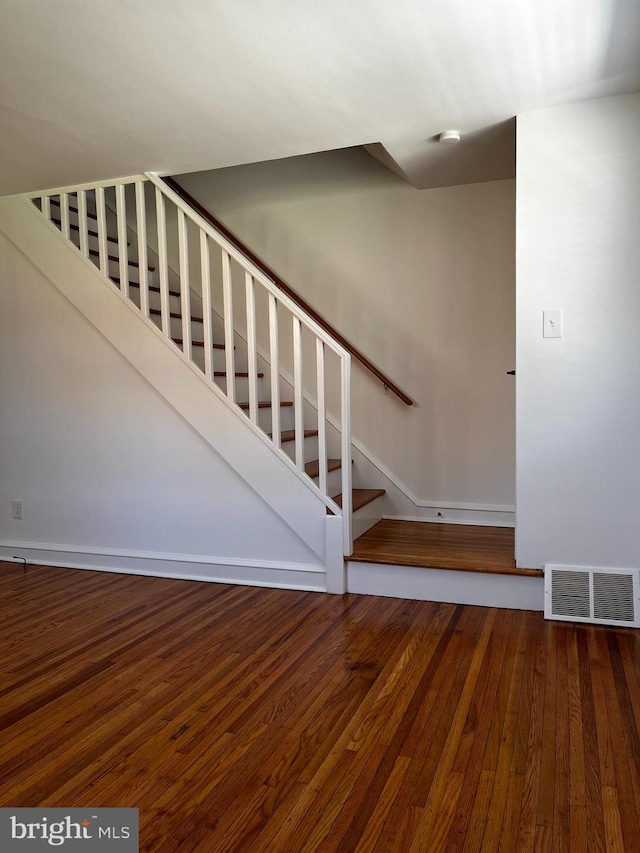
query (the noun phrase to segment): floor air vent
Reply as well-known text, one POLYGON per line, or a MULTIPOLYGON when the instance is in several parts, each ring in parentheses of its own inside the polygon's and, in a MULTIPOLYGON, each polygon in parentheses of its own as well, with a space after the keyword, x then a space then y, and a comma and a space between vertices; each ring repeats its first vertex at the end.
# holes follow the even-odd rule
POLYGON ((548 565, 545 569, 545 618, 563 620, 633 627, 640 627, 640 595, 639 574, 638 570, 590 569, 577 567, 548 565))

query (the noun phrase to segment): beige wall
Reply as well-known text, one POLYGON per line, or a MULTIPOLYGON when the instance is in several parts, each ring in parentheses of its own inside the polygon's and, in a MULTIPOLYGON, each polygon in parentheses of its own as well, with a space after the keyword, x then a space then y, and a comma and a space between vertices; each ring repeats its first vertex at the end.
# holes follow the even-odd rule
POLYGON ((640 566, 638 523, 640 515, 640 234, 640 94, 594 100, 530 113, 518 118, 518 380, 518 521, 517 554, 520 565, 539 566, 550 563, 627 568, 640 566), (563 310, 563 337, 542 338, 543 310, 563 310))
POLYGON ((505 372, 515 366, 514 181, 505 181, 417 191, 358 148, 180 177, 180 182, 282 276, 296 290, 416 401, 408 409, 357 365, 354 370, 353 434, 422 501, 508 506, 514 502, 514 382, 505 372))

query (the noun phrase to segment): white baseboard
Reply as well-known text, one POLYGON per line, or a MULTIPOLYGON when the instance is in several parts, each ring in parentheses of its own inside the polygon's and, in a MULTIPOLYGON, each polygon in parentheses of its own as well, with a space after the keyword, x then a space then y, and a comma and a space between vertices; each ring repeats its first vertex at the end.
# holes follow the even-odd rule
POLYGON ((397 566, 349 561, 347 565, 347 591, 352 593, 490 607, 540 611, 544 610, 544 577, 519 576, 397 566))
POLYGON ((326 572, 322 566, 311 564, 294 564, 257 560, 244 560, 231 557, 164 553, 42 543, 11 541, 0 541, 0 561, 19 562, 26 560, 28 564, 169 578, 322 592, 326 592, 326 572))
POLYGON ((384 518, 390 520, 419 522, 424 523, 441 523, 446 524, 514 528, 515 524, 512 513, 492 513, 485 511, 477 515, 466 510, 461 510, 457 512, 450 508, 447 515, 438 516, 436 511, 435 517, 433 512, 428 516, 416 514, 408 516, 385 513, 384 518))

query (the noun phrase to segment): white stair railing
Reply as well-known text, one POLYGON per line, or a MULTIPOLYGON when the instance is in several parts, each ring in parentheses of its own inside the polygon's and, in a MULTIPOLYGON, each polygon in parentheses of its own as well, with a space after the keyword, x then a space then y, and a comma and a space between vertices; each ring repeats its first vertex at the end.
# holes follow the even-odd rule
POLYGON ((137 306, 146 322, 153 323, 211 383, 246 414, 252 426, 289 467, 320 497, 330 511, 343 519, 344 555, 352 552, 351 514, 352 508, 350 402, 350 353, 171 189, 153 173, 26 195, 69 243, 97 267, 122 298, 137 306), (313 479, 307 471, 310 462, 317 462, 318 474, 313 479), (339 468, 339 489, 331 479, 329 470, 339 468), (312 460, 307 450, 307 437, 313 436, 312 460), (333 498, 341 489, 342 507, 333 498), (240 393, 240 381, 247 389, 240 393), (287 429, 286 416, 292 419, 287 429))

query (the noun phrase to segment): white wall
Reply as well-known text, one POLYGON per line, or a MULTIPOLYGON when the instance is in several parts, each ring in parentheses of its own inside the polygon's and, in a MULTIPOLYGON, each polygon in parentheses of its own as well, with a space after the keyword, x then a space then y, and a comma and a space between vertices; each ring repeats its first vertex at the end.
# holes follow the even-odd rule
POLYGON ((517 193, 517 555, 519 564, 534 567, 549 563, 623 567, 640 567, 638 523, 640 507, 640 94, 585 102, 526 114, 518 118, 517 193), (542 316, 545 309, 563 309, 564 331, 562 339, 543 339, 542 316))
POLYGON ((507 509, 514 503, 514 382, 505 372, 515 366, 514 181, 505 181, 433 190, 416 190, 380 165, 359 148, 178 177, 181 184, 237 234, 290 285, 416 401, 409 409, 356 364, 354 368, 353 434, 421 501, 498 505, 507 509))
MULTIPOLYGON (((302 506, 309 536, 295 535, 290 525, 220 456, 186 420, 0 231, 0 560, 19 553, 36 560, 169 574, 323 588, 325 509, 294 476, 293 483, 280 483, 268 466, 283 468, 253 433, 247 437, 242 454, 258 459, 274 491, 287 491, 275 500, 302 506), (11 499, 24 500, 24 521, 11 518, 11 499)), ((22 228, 45 258, 60 252, 68 283, 75 279, 87 300, 95 287, 95 311, 106 319, 122 310, 140 327, 140 370, 145 358, 158 364, 179 394, 187 394, 189 382, 201 383, 196 374, 179 360, 154 329, 147 327, 103 281, 92 266, 76 255, 44 221, 30 222, 34 213, 15 199, 6 199, 0 208, 0 226, 22 228), (166 357, 184 372, 171 375, 161 361, 166 357)), ((220 433, 227 417, 235 418, 223 401, 212 400, 221 407, 217 415, 204 394, 198 407, 220 433)))

